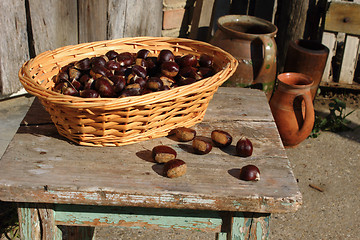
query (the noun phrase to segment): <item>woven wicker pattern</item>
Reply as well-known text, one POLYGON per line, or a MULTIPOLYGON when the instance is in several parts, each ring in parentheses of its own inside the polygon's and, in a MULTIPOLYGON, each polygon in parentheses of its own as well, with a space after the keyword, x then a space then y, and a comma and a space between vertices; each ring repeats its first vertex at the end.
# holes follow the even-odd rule
POLYGON ((190 127, 202 121, 209 102, 219 86, 231 76, 236 69, 238 63, 230 54, 218 48, 206 43, 187 39, 154 37, 140 37, 136 38, 127 38, 95 42, 63 47, 55 50, 42 53, 25 63, 19 71, 19 78, 25 89, 30 93, 38 97, 51 116, 53 122, 61 135, 81 145, 94 146, 118 146, 137 142, 167 135, 170 130, 183 126, 190 127), (111 49, 120 52, 135 52, 144 48, 150 50, 153 55, 157 55, 163 49, 169 49, 176 55, 192 54, 199 56, 203 53, 214 56, 214 63, 218 72, 213 76, 189 85, 178 87, 170 90, 151 93, 139 96, 120 98, 83 98, 64 95, 51 91, 54 84, 52 77, 58 73, 60 68, 70 63, 84 58, 102 55, 111 49))

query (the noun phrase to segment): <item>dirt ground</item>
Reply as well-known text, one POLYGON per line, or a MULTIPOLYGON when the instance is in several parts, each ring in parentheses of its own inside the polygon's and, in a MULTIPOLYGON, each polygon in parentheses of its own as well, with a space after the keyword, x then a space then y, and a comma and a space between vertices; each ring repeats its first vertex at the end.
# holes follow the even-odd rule
MULTIPOLYGON (((360 239, 360 180, 359 176, 360 168, 360 92, 324 92, 315 100, 315 108, 317 115, 327 115, 329 111, 328 105, 331 98, 337 97, 345 102, 347 107, 346 112, 355 111, 346 118, 351 121, 350 125, 354 130, 337 133, 329 132, 321 132, 317 138, 308 138, 297 147, 286 149, 287 153, 301 192, 303 196, 303 205, 297 212, 285 214, 272 214, 270 224, 270 239, 274 240, 303 239, 337 239, 360 239)), ((173 239, 179 240, 184 239, 204 240, 216 238, 214 234, 198 232, 190 232, 179 230, 163 231, 157 230, 127 229, 113 227, 109 228, 96 228, 96 239, 102 239, 106 240, 113 239, 154 239, 158 240, 173 239)), ((11 211, 4 211, 9 209, 6 204, 0 204, 0 219, 10 219, 17 212, 11 211)), ((4 235, 1 239, 7 239, 4 235)))

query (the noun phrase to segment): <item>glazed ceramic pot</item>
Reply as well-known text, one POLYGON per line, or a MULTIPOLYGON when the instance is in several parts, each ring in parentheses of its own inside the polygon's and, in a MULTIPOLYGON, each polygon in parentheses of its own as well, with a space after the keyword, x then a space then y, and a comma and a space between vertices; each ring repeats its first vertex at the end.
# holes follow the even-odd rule
POLYGON ((325 68, 329 52, 329 49, 324 45, 318 42, 309 40, 297 40, 290 42, 286 57, 284 68, 284 72, 295 72, 302 73, 311 77, 314 82, 311 88, 312 101, 314 100, 325 68))
POLYGON ((313 104, 310 90, 313 82, 309 76, 299 73, 284 73, 277 76, 278 84, 270 101, 270 107, 282 141, 285 147, 293 147, 299 144, 309 136, 313 128, 315 116, 313 104))
POLYGON ((256 17, 245 15, 227 15, 219 18, 217 22, 218 28, 210 42, 212 44, 219 47, 233 55, 238 60, 239 64, 237 70, 234 74, 224 85, 225 86, 251 87, 261 89, 266 93, 268 100, 270 99, 273 89, 276 77, 276 58, 277 48, 274 38, 277 31, 277 27, 268 21, 256 17))

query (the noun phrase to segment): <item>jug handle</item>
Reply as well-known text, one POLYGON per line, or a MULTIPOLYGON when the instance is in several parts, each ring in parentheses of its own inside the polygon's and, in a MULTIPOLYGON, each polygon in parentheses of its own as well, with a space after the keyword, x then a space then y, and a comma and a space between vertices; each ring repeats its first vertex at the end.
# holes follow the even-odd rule
POLYGON ((302 94, 305 104, 305 118, 303 123, 299 131, 298 130, 298 135, 303 135, 304 133, 304 132, 308 131, 309 127, 311 129, 313 128, 315 115, 313 105, 312 98, 307 94, 302 94))
MULTIPOLYGON (((260 83, 264 82, 261 79, 262 77, 267 76, 267 72, 268 72, 272 65, 276 64, 276 59, 277 49, 276 45, 275 40, 271 37, 265 35, 263 36, 259 36, 260 41, 261 40, 264 47, 264 56, 263 63, 255 80, 254 79, 254 83, 260 83)), ((276 66, 273 66, 274 67, 276 68, 276 66)))

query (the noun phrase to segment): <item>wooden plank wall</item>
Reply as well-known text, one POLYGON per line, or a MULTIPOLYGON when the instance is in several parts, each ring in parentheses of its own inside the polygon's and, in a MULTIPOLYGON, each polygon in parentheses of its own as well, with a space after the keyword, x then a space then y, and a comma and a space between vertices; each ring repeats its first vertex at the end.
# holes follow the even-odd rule
POLYGON ((4 10, 0 16, 0 26, 6 32, 0 40, 0 100, 18 91, 22 88, 17 75, 20 68, 23 63, 33 57, 42 52, 55 49, 63 46, 76 44, 86 42, 126 37, 147 36, 160 36, 162 23, 162 6, 163 0, 105 0, 101 1, 95 0, 49 0, 45 1, 41 0, 0 0, 0 9, 4 10))
POLYGON ((352 2, 336 0, 331 1, 333 2, 329 2, 329 7, 325 19, 325 31, 323 34, 322 43, 328 47, 330 51, 326 67, 323 76, 321 84, 322 86, 347 88, 352 89, 360 89, 360 63, 359 59, 360 53, 360 14, 360 0, 353 0, 352 2))

